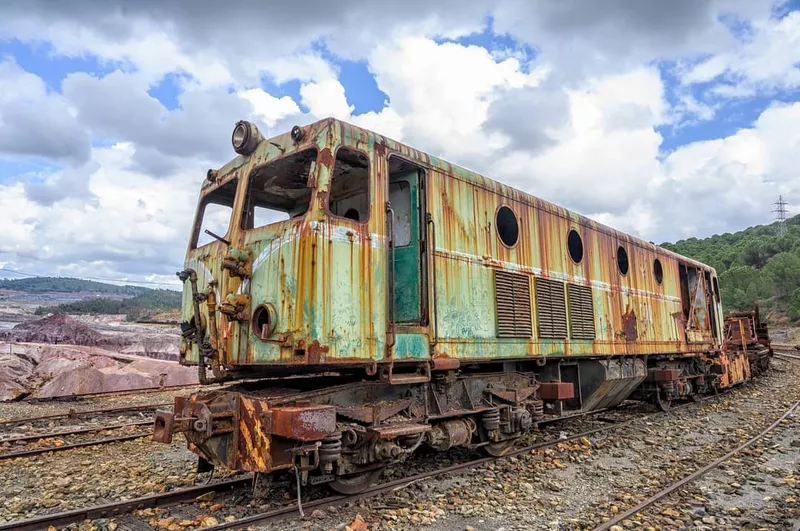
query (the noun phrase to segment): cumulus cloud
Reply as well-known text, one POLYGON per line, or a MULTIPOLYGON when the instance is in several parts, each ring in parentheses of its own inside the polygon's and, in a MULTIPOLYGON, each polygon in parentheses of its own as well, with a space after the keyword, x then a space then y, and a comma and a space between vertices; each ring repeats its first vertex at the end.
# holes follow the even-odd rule
POLYGON ((774 195, 800 202, 795 174, 800 103, 769 106, 754 122, 731 134, 690 142, 665 154, 660 131, 721 119, 725 98, 772 94, 798 86, 799 12, 775 14, 774 2, 742 0, 681 0, 674 2, 499 0, 389 2, 381 6, 350 0, 338 4, 316 1, 275 6, 262 2, 158 2, 9 0, 0 4, 1 36, 32 44, 45 42, 55 56, 94 56, 104 67, 104 73, 74 72, 64 77, 59 91, 49 90, 41 78, 22 69, 11 58, 0 61, 0 157, 24 161, 36 156, 60 165, 44 174, 0 176, 1 262, 45 273, 166 279, 181 262, 199 186, 208 167, 217 167, 231 157, 230 131, 237 119, 252 118, 267 136, 332 114, 649 239, 659 241, 732 230, 763 221, 774 195), (383 107, 358 114, 359 90, 342 78, 337 64, 341 58, 364 61, 386 99, 383 107), (168 75, 175 81, 177 106, 159 101, 154 90, 168 75), (266 87, 292 82, 297 95, 271 94, 266 87), (504 40, 500 49, 484 38, 504 40), (678 77, 679 87, 665 73, 678 77))
POLYGON ((90 143, 89 137, 71 113, 66 100, 61 95, 49 93, 42 79, 21 69, 12 58, 0 62, 0 155, 41 157, 79 164, 86 162, 89 155, 90 143))

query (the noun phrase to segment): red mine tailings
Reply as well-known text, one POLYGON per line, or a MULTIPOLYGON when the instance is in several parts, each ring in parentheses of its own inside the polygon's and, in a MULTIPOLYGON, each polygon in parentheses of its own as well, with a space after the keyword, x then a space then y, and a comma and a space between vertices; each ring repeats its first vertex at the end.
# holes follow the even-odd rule
POLYGON ((17 325, 0 337, 8 341, 59 344, 66 344, 90 346, 97 346, 107 342, 106 338, 88 326, 73 319, 66 314, 58 313, 51 316, 38 320, 17 325))

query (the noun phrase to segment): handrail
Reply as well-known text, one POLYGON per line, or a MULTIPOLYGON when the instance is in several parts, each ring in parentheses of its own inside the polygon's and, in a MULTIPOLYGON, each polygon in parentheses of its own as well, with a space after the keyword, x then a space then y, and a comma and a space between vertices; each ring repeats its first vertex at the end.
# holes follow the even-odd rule
POLYGON ((435 223, 430 212, 427 212, 426 217, 427 225, 431 225, 432 231, 431 246, 432 250, 428 257, 431 265, 432 283, 432 291, 433 305, 432 303, 433 312, 434 336, 430 346, 431 354, 432 356, 434 353, 434 348, 438 343, 438 304, 436 278, 436 230, 435 223))
POLYGON ((391 251, 391 265, 388 269, 390 272, 390 307, 391 343, 387 343, 387 355, 391 355, 391 350, 395 344, 395 257, 394 212, 389 201, 386 201, 386 212, 390 215, 387 217, 388 233, 388 241, 391 251))

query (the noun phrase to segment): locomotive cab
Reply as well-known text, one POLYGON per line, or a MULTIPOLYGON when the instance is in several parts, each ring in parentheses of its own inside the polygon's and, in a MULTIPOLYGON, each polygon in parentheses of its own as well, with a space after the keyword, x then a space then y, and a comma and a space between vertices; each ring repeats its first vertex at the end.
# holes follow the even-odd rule
MULTIPOLYGON (((321 365, 337 371, 375 371, 391 357, 401 362, 429 356, 429 334, 426 225, 424 217, 424 171, 412 163, 394 155, 387 160, 369 146, 369 138, 343 138, 339 122, 326 120, 256 144, 219 170, 210 170, 202 189, 186 262, 182 322, 181 364, 199 364, 203 381, 276 376, 320 370, 321 365), (212 367, 213 377, 205 376, 204 365, 212 367)), ((255 126, 246 123, 251 138, 261 138, 255 126)))

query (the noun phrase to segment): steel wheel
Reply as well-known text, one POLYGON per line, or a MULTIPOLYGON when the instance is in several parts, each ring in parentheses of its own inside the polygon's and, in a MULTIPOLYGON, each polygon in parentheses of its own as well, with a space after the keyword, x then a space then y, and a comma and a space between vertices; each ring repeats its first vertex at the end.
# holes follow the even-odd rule
POLYGON ((656 407, 660 410, 664 412, 669 411, 671 404, 671 400, 666 399, 661 393, 660 389, 657 389, 654 400, 656 407))
POLYGON ((496 457, 500 457, 507 454, 508 452, 512 450, 515 444, 516 440, 510 440, 506 441, 491 443, 482 447, 481 447, 484 452, 490 456, 496 457))
POLYGON ((378 469, 346 476, 339 476, 332 482, 328 484, 333 490, 341 494, 349 495, 361 493, 377 481, 383 469, 378 469))

